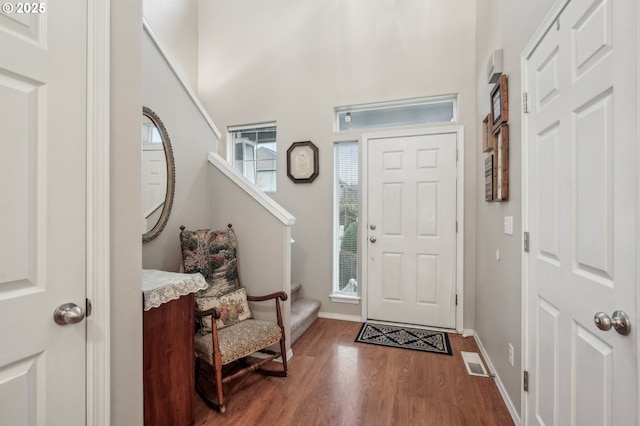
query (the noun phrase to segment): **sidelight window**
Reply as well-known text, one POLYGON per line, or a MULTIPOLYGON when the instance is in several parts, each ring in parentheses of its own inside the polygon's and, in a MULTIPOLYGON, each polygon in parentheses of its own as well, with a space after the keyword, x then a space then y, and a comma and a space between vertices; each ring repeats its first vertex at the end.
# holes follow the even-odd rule
POLYGON ((358 141, 336 143, 334 147, 334 162, 335 166, 334 175, 334 286, 332 300, 337 301, 357 303, 359 263, 358 248, 359 186, 359 177, 358 168, 359 156, 358 141))

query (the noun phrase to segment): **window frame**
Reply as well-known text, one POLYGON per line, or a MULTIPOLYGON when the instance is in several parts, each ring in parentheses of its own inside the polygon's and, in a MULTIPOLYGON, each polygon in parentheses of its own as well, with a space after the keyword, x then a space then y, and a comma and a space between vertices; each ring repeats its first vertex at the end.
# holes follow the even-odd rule
MULTIPOLYGON (((342 145, 355 145, 357 151, 356 155, 357 159, 357 182, 358 192, 356 205, 358 209, 355 223, 359 224, 360 220, 360 203, 361 197, 360 190, 361 184, 360 179, 360 159, 361 145, 359 140, 346 140, 342 141, 334 142, 333 151, 334 166, 333 175, 333 201, 332 209, 333 219, 332 231, 333 249, 332 258, 333 262, 332 281, 332 292, 329 298, 334 302, 356 304, 360 303, 361 298, 357 289, 355 292, 345 292, 340 289, 340 249, 341 245, 340 230, 340 201, 338 191, 339 184, 338 155, 338 147, 342 145)), ((357 249, 355 254, 357 275, 355 280, 359 281, 360 269, 360 239, 356 238, 357 249)), ((356 228, 360 232, 358 224, 356 228)))
POLYGON ((277 173, 278 169, 277 148, 277 122, 273 121, 269 122, 265 122, 242 125, 227 126, 227 161, 231 164, 232 168, 242 175, 258 188, 266 193, 273 193, 277 192, 277 173), (268 170, 273 172, 274 178, 274 185, 273 189, 265 189, 259 186, 258 181, 258 172, 263 170, 258 170, 258 164, 261 161, 258 157, 258 150, 261 144, 260 141, 256 141, 246 140, 242 142, 243 155, 243 159, 237 161, 242 161, 242 170, 240 171, 236 166, 236 143, 234 138, 234 134, 241 132, 253 131, 258 132, 269 128, 273 128, 275 135, 275 156, 273 160, 274 168, 268 170), (253 159, 248 161, 253 162, 253 180, 246 175, 246 151, 248 145, 253 147, 253 159))
POLYGON ((456 94, 445 95, 392 101, 353 105, 337 107, 334 108, 334 129, 336 133, 355 132, 363 132, 375 129, 382 129, 398 127, 417 126, 421 126, 457 122, 458 118, 458 103, 456 94), (446 102, 451 102, 451 108, 452 118, 448 121, 431 121, 415 122, 408 124, 397 124, 393 122, 389 122, 381 121, 374 125, 341 129, 341 117, 350 113, 371 112, 378 112, 382 115, 388 115, 387 113, 399 108, 422 107, 446 102))

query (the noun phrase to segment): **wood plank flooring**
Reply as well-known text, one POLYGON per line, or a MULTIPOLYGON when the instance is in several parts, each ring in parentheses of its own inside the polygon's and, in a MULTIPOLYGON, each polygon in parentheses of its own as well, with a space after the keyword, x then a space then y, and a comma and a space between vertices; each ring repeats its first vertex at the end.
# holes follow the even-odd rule
POLYGON ((252 374, 228 384, 225 389, 227 400, 226 413, 221 414, 205 405, 196 394, 195 411, 196 425, 455 425, 510 425, 514 424, 492 378, 468 376, 459 351, 480 352, 473 338, 463 338, 455 333, 449 335, 454 355, 450 356, 353 342, 362 324, 321 318, 317 320, 293 346, 294 355, 289 364, 289 378, 278 378, 252 374))

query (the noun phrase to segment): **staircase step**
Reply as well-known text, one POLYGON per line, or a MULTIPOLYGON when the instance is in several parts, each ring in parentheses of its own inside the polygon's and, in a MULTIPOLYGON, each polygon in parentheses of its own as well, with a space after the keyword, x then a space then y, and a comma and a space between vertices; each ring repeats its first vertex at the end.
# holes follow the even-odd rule
POLYGON ((299 292, 301 288, 301 283, 291 281, 291 299, 292 303, 298 299, 299 297, 299 292))
POLYGON ((317 318, 321 303, 319 301, 308 299, 299 298, 291 303, 291 343, 295 342, 309 327, 317 318))

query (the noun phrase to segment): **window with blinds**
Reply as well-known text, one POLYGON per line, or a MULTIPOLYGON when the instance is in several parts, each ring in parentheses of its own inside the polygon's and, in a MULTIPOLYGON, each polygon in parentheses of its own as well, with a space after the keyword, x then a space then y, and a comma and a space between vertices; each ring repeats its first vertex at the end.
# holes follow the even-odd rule
POLYGON ((335 167, 334 186, 334 248, 334 294, 340 294, 356 296, 358 292, 358 267, 359 263, 358 248, 359 185, 359 175, 358 171, 359 151, 358 142, 339 142, 334 145, 334 163, 335 167))

